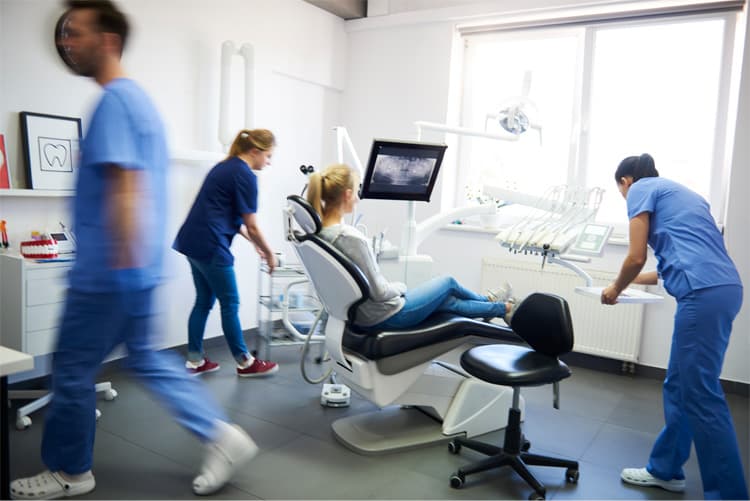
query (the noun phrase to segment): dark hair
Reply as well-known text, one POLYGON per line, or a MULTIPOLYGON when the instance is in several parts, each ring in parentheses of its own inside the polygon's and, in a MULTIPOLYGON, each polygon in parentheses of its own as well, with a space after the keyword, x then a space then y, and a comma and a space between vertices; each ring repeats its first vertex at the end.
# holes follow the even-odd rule
POLYGON ((96 11, 96 22, 100 32, 107 33, 112 33, 118 35, 121 40, 121 50, 124 50, 128 37, 130 29, 127 17, 116 6, 111 0, 66 0, 65 4, 69 11, 81 9, 90 9, 96 11))
POLYGON ((655 163, 653 157, 647 153, 637 156, 630 156, 621 161, 615 172, 615 181, 619 184, 622 177, 632 177, 634 182, 642 178, 651 177, 658 177, 659 173, 655 167, 655 163))

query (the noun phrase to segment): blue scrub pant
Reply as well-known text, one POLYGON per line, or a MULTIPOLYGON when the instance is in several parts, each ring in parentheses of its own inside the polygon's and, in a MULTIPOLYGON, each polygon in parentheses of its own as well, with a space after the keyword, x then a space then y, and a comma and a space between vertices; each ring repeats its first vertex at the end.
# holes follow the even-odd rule
POLYGON ((665 480, 684 478, 683 465, 688 459, 692 442, 694 441, 699 462, 705 499, 748 499, 748 492, 733 422, 720 383, 720 375, 733 321, 741 306, 743 293, 741 286, 721 286, 697 290, 678 300, 670 358, 663 390, 665 425, 654 445, 647 467, 648 471, 656 477, 665 480))
POLYGON ((208 316, 217 298, 220 304, 222 330, 230 351, 237 362, 242 362, 248 357, 248 350, 244 340, 238 313, 239 309, 239 295, 233 266, 218 265, 194 259, 188 257, 196 291, 196 300, 188 320, 188 358, 194 362, 200 362, 203 358, 203 339, 208 316))
POLYGON ((412 327, 419 324, 432 314, 438 312, 447 312, 473 318, 502 317, 506 314, 505 304, 501 302, 491 302, 486 296, 480 295, 460 285, 453 277, 441 276, 432 279, 408 290, 405 294, 405 302, 403 308, 393 316, 372 327, 378 329, 395 329, 412 327))
POLYGON ((53 398, 47 415, 42 444, 42 460, 51 471, 61 471, 73 475, 91 470, 95 432, 95 414, 96 406, 95 379, 106 356, 120 343, 125 343, 128 355, 124 362, 155 397, 157 401, 163 402, 179 423, 203 441, 212 441, 216 432, 215 419, 227 421, 222 412, 199 381, 189 376, 178 358, 170 353, 155 351, 152 341, 152 303, 153 289, 141 291, 131 291, 112 293, 85 293, 72 290, 68 291, 63 318, 53 359, 52 376, 53 398))

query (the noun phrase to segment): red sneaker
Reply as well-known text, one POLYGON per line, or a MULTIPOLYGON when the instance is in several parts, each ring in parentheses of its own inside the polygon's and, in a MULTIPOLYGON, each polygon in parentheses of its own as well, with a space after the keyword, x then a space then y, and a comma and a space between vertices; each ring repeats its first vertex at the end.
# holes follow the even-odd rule
POLYGON ((194 376, 197 376, 202 374, 216 371, 220 369, 220 365, 217 363, 211 361, 205 356, 201 363, 194 363, 187 360, 185 365, 188 373, 194 376))
POLYGON ((251 365, 245 368, 237 367, 237 375, 241 377, 255 377, 266 376, 278 372, 279 368, 278 364, 273 362, 257 359, 256 358, 251 365))

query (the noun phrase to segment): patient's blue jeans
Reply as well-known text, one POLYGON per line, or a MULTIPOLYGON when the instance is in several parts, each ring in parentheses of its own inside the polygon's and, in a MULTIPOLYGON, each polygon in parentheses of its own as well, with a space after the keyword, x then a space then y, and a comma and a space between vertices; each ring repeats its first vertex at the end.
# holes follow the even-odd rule
MULTIPOLYGON (((227 421, 224 414, 201 383, 187 374, 181 362, 174 354, 155 350, 152 334, 152 289, 140 291, 126 291, 111 293, 85 293, 72 290, 68 291, 63 317, 53 358, 52 377, 53 398, 47 414, 42 443, 42 460, 51 471, 61 471, 73 475, 83 473, 91 469, 96 423, 95 415, 96 405, 95 381, 103 360, 119 343, 124 343, 128 353, 125 363, 154 396, 156 401, 163 403, 180 424, 204 441, 212 441, 216 432, 215 419, 227 421)), ((116 412, 117 404, 113 404, 111 412, 116 412)))
POLYGON ((440 276, 407 290, 405 294, 405 303, 402 309, 394 315, 382 322, 371 327, 377 329, 401 329, 415 326, 424 321, 427 317, 436 312, 447 312, 473 318, 502 317, 506 314, 505 304, 501 302, 491 302, 487 297, 476 293, 460 285, 453 277, 440 276))
POLYGON ((188 359, 194 362, 200 362, 203 358, 203 338, 208 315, 218 297, 220 305, 222 329, 231 353, 239 363, 249 354, 244 339, 238 314, 239 306, 239 295, 233 266, 219 265, 194 259, 188 257, 196 290, 196 300, 188 320, 188 359))
POLYGON ((705 499, 748 499, 748 492, 734 425, 720 382, 720 374, 734 319, 742 305, 743 290, 741 286, 727 285, 696 290, 677 301, 670 357, 663 389, 665 424, 652 449, 647 468, 652 475, 663 480, 684 479, 683 465, 689 457, 692 442, 694 442, 699 463, 705 499))

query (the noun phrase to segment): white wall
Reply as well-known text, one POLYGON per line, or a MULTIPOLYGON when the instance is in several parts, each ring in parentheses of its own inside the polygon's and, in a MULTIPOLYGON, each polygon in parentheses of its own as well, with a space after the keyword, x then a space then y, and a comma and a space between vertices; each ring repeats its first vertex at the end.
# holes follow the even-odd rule
MULTIPOLYGON (((348 84, 343 96, 342 116, 360 156, 365 160, 373 137, 415 138, 414 120, 445 121, 449 114, 448 83, 451 65, 450 57, 456 22, 482 20, 482 14, 523 13, 546 8, 573 7, 607 2, 583 2, 576 0, 554 0, 474 2, 441 2, 441 9, 419 10, 427 7, 426 3, 407 0, 384 0, 371 5, 378 17, 347 22, 349 35, 348 84)), ((748 285, 748 239, 745 221, 748 213, 746 195, 750 166, 745 139, 750 132, 747 82, 750 76, 747 59, 744 68, 745 86, 736 135, 737 139, 726 232, 730 252, 741 271, 744 281, 748 285)), ((502 252, 489 235, 460 233, 443 230, 426 241, 418 251, 434 256, 436 270, 454 275, 469 287, 478 288, 482 256, 495 256, 502 252)), ((675 303, 669 296, 665 302, 647 307, 644 323, 640 360, 643 365, 665 368, 668 360, 675 303)), ((750 382, 750 334, 747 311, 743 311, 737 321, 726 357, 722 376, 730 380, 750 382)), ((388 238, 396 244, 400 239, 399 227, 406 216, 406 203, 365 200, 361 205, 365 223, 373 234, 388 227, 388 238)), ((592 267, 617 271, 626 249, 620 246, 608 246, 605 258, 592 263, 592 267)), ((417 221, 440 210, 438 185, 431 204, 418 204, 417 221)))
MULTIPOLYGON (((306 180, 297 169, 301 163, 319 165, 332 156, 334 142, 331 128, 339 122, 340 97, 344 84, 346 57, 346 37, 343 20, 299 0, 223 0, 212 2, 201 0, 122 0, 118 3, 130 17, 134 30, 123 60, 127 71, 146 88, 164 116, 173 149, 221 151, 217 137, 220 48, 224 39, 255 46, 255 117, 250 126, 271 128, 279 139, 272 166, 261 174, 259 219, 262 228, 273 249, 291 253, 282 235, 281 206, 286 195, 299 192, 306 180)), ((71 75, 58 58, 53 42, 53 27, 63 8, 58 0, 1 0, 0 21, 0 133, 6 134, 14 187, 26 187, 18 129, 18 112, 26 111, 82 117, 85 123, 100 89, 91 81, 71 75)), ((167 254, 167 272, 170 276, 161 293, 163 345, 185 344, 187 317, 195 297, 188 267, 182 256, 170 250, 167 254)), ((67 198, 48 199, 0 197, 0 216, 8 221, 11 241, 15 247, 32 229, 56 228, 57 221, 66 217, 67 198)), ((175 162, 170 172, 170 211, 165 237, 170 243, 190 206, 210 163, 175 162)), ((242 306, 240 312, 243 329, 256 326, 257 254, 241 237, 234 246, 242 306)), ((212 312, 206 337, 221 335, 217 311, 212 312)))

